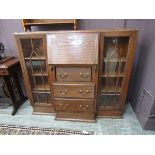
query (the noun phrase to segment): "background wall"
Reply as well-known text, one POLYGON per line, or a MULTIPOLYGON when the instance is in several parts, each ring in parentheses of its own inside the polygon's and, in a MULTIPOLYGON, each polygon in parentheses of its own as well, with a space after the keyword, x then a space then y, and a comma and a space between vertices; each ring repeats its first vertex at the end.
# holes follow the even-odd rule
MULTIPOLYGON (((18 54, 17 50, 15 46, 15 41, 13 35, 14 32, 22 32, 23 30, 22 24, 22 20, 18 19, 0 19, 0 43, 1 41, 4 45, 6 49, 6 55, 18 56, 18 54)), ((78 29, 92 29, 103 28, 107 29, 116 28, 123 28, 124 26, 124 21, 126 20, 122 20, 104 19, 80 19, 82 20, 78 20, 78 29)), ((69 29, 72 27, 66 26, 68 27, 54 26, 44 26, 40 27, 34 26, 33 28, 32 26, 32 31, 47 30, 52 30, 65 29, 69 29)))
MULTIPOLYGON (((137 51, 135 59, 135 67, 134 65, 135 70, 134 75, 132 75, 133 80, 132 81, 132 95, 130 95, 130 99, 133 107, 135 111, 140 100, 139 100, 142 94, 144 89, 148 90, 152 96, 154 96, 155 98, 155 20, 144 20, 141 24, 141 33, 142 33, 140 38, 138 48, 137 46, 137 51)), ((151 102, 149 99, 146 104, 146 105, 151 104, 148 102, 151 102)))
MULTIPOLYGON (((82 20, 78 20, 78 29, 94 29, 101 28, 105 29, 122 28, 134 28, 139 29, 139 33, 136 50, 134 63, 132 73, 130 84, 130 87, 128 95, 128 100, 131 100, 134 108, 135 106, 138 101, 140 95, 143 89, 147 88, 148 90, 152 92, 153 96, 155 93, 155 82, 153 82, 153 80, 155 76, 155 61, 154 63, 155 57, 155 51, 154 53, 155 45, 155 20, 145 20, 129 19, 131 20, 118 19, 112 20, 114 19, 80 19, 82 20)), ((15 56, 19 56, 17 50, 15 46, 15 43, 13 35, 14 32, 22 32, 23 30, 22 24, 21 20, 17 19, 11 20, 13 19, 1 19, 0 22, 0 42, 2 42, 5 46, 7 55, 15 56)), ((57 27, 49 26, 47 27, 35 27, 31 30, 44 30, 61 29, 61 27, 57 27)), ((67 30, 70 27, 66 27, 67 30)))
POLYGON ((0 42, 2 42, 3 43, 5 47, 5 51, 6 55, 13 56, 18 56, 18 52, 17 51, 15 42, 13 34, 15 32, 21 32, 23 31, 22 24, 21 20, 17 19, 14 20, 10 19, 0 19, 0 42))

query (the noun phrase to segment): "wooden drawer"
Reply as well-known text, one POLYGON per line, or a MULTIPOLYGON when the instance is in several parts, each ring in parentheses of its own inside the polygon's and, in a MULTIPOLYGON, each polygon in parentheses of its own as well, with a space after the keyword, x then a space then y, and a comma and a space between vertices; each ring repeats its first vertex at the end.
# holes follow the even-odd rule
POLYGON ((0 69, 0 75, 9 75, 8 71, 5 69, 0 69))
POLYGON ((93 100, 87 99, 66 99, 56 98, 54 99, 55 107, 56 111, 63 111, 78 112, 88 112, 93 113, 94 109, 93 111, 93 100))
POLYGON ((57 81, 65 81, 70 82, 75 81, 73 82, 86 81, 91 81, 91 67, 56 67, 56 77, 57 81))
POLYGON ((53 83, 54 91, 54 96, 57 97, 68 97, 83 98, 94 98, 94 84, 91 83, 87 84, 80 84, 82 83, 78 84, 77 83, 71 84, 57 83, 53 83))

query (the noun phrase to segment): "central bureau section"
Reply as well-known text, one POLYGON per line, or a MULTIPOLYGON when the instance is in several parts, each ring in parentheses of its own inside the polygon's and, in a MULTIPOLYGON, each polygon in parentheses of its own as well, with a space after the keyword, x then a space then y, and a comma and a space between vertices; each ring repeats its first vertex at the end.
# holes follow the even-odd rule
POLYGON ((48 62, 51 78, 51 84, 53 97, 53 101, 55 109, 56 115, 55 120, 69 120, 88 121, 95 122, 96 104, 97 89, 98 69, 98 37, 99 39, 98 33, 88 32, 87 33, 81 32, 74 33, 70 32, 60 32, 52 34, 51 33, 47 35, 47 50, 48 62))

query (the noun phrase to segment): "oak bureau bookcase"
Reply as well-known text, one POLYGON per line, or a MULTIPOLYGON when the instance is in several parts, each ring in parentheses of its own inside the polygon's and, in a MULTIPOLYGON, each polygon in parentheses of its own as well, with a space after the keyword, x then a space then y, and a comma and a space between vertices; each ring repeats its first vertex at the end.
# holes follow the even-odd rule
POLYGON ((124 110, 130 77, 134 55, 135 47, 136 46, 137 30, 121 29, 123 30, 104 30, 101 29, 97 30, 87 30, 65 31, 55 31, 33 32, 15 33, 20 60, 24 76, 25 83, 30 101, 33 107, 33 113, 50 113, 55 114, 55 120, 73 120, 95 122, 96 117, 103 117, 108 116, 117 117, 122 115, 124 110))

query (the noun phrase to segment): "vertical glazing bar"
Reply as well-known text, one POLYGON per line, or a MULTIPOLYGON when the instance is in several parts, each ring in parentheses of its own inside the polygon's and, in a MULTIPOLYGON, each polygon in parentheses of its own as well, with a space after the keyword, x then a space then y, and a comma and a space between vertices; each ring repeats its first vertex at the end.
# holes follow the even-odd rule
MULTIPOLYGON (((118 38, 115 38, 115 47, 114 51, 116 52, 117 56, 116 64, 118 64, 118 69, 119 67, 119 61, 118 63, 119 59, 118 44, 118 38)), ((116 100, 117 90, 117 85, 119 76, 117 72, 118 71, 115 71, 116 77, 116 82, 115 89, 114 100, 114 104, 116 104, 116 100)), ((117 70, 117 69, 116 68, 116 70, 117 70)))
MULTIPOLYGON (((41 76, 42 74, 41 79, 42 77, 43 86, 44 90, 43 90, 46 96, 46 103, 48 104, 47 96, 46 91, 46 87, 44 77, 43 68, 40 57, 36 52, 35 50, 34 51, 36 55, 39 59, 39 63, 41 71, 41 76)), ((37 47, 36 50, 40 51, 39 50, 37 47)), ((44 60, 43 62, 45 63, 44 60)))
MULTIPOLYGON (((116 93, 119 93, 119 88, 118 90, 119 85, 118 85, 120 77, 121 71, 121 57, 118 51, 118 63, 117 61, 118 65, 117 73, 116 82, 116 93)), ((116 99, 116 94, 115 96, 115 101, 116 99)), ((115 103, 116 105, 116 102, 115 103)))
MULTIPOLYGON (((38 59, 41 71, 41 76, 42 74, 41 79, 42 77, 43 86, 44 90, 43 90, 46 96, 46 102, 48 105, 47 95, 46 91, 46 87, 44 77, 43 66, 41 62, 41 59, 38 53, 34 50, 34 46, 33 46, 33 50, 36 55, 37 56, 39 60, 38 59)), ((39 49, 37 48, 35 49, 39 51, 39 49)), ((45 63, 44 60, 43 62, 45 63)), ((33 41, 32 44, 33 45, 33 41)), ((44 54, 44 56, 45 56, 45 55, 44 54)), ((42 86, 42 83, 41 84, 42 86)))
MULTIPOLYGON (((40 65, 42 76, 41 75, 42 78, 44 90, 46 97, 46 101, 48 105, 48 103, 46 91, 46 87, 44 78, 42 65, 41 61, 39 59, 40 65)), ((43 62, 45 63, 44 60, 43 62)))
POLYGON ((108 82, 109 74, 108 76, 109 68, 109 59, 108 57, 107 65, 106 78, 105 77, 106 83, 105 93, 108 89, 108 82))
MULTIPOLYGON (((34 49, 32 41, 32 39, 30 39, 31 41, 32 52, 30 56, 30 64, 32 72, 34 84, 35 86, 34 87, 37 93, 37 90, 38 92, 36 81, 34 77, 34 73, 32 60, 31 59, 33 55, 34 49)), ((39 105, 40 103, 40 101, 38 93, 37 94, 37 98, 39 105)))

